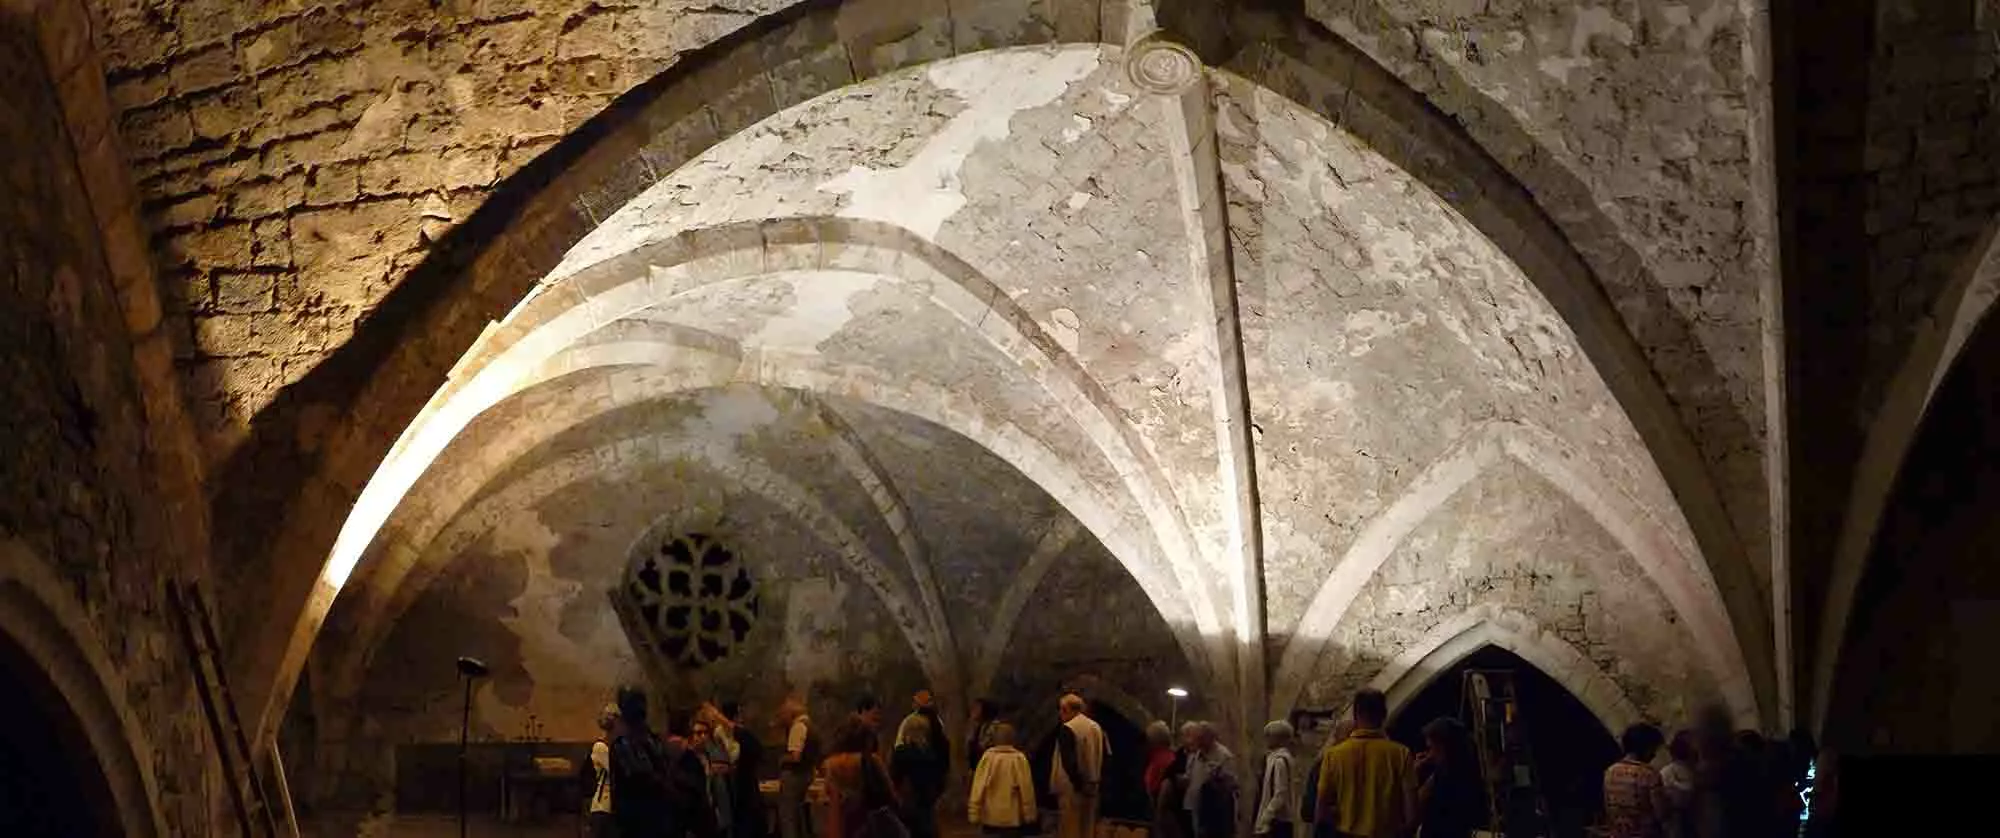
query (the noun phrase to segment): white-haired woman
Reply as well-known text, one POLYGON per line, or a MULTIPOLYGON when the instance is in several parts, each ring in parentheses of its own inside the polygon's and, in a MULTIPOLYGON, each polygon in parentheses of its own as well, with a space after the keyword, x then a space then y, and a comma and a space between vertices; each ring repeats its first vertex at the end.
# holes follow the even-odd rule
POLYGON ((984 835, 996 838, 1017 838, 1039 825, 1039 814, 1032 771, 1026 756, 1016 748, 1014 727, 1005 723, 993 723, 988 730, 989 743, 975 770, 968 802, 969 819, 984 835))
POLYGON ((1267 750, 1253 832, 1257 835, 1273 838, 1293 838, 1300 809, 1300 786, 1293 756, 1289 749, 1295 737, 1295 730, 1287 721, 1271 721, 1264 729, 1267 750))

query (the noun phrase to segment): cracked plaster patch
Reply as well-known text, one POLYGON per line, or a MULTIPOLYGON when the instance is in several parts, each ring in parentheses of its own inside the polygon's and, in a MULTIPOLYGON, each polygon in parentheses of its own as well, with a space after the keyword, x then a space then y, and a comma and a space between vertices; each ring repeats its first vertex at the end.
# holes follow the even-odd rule
POLYGON ((898 167, 881 170, 858 166, 818 187, 823 190, 848 196, 840 215, 898 224, 933 240, 946 221, 967 204, 958 173, 981 143, 1006 140, 1015 113, 1050 104, 1067 92, 1070 85, 1087 77, 1100 63, 1099 49, 1048 51, 997 52, 979 61, 946 61, 933 66, 927 74, 932 84, 959 97, 965 106, 906 163, 898 167))
POLYGON ((1297 619, 1358 531, 1466 431, 1495 416, 1522 417, 1556 429, 1648 503, 1676 509, 1642 444, 1552 308, 1490 241, 1425 188, 1363 144, 1267 91, 1231 79, 1223 88, 1218 122, 1243 304, 1265 521, 1267 614, 1281 638, 1297 619))

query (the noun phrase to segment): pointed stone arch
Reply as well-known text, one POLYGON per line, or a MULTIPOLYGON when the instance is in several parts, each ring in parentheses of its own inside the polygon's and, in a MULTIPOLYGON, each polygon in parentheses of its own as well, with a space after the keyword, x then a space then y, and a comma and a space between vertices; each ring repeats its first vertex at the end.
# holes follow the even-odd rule
MULTIPOLYGON (((911 32, 931 32, 948 17, 938 4, 816 0, 768 17, 685 56, 666 73, 638 87, 517 174, 402 281, 348 342, 256 418, 250 439, 222 471, 216 516, 249 523, 219 550, 270 578, 247 583, 245 645, 232 663, 259 731, 270 730, 338 585, 324 571, 327 548, 341 541, 339 510, 351 509, 377 467, 477 336, 520 300, 600 218, 730 132, 829 89, 949 55, 1028 43, 1126 42, 1142 25, 1150 4, 1077 0, 1007 6, 1024 17, 1020 26, 947 27, 945 38, 904 39, 911 32)), ((1599 282, 1532 194, 1420 94, 1288 7, 1216 5, 1240 41, 1212 59, 1353 129, 1460 209, 1514 258, 1579 335, 1579 341, 1633 420, 1690 519, 1744 642, 1733 648, 1766 658, 1769 618, 1697 451, 1599 282), (1268 17, 1282 23, 1275 30, 1254 25, 1268 17)), ((1210 620, 1226 599, 1205 590, 1212 582, 1199 574, 1190 585, 1199 619, 1210 620)), ((1565 203, 1566 215, 1602 224, 1602 212, 1588 202, 1565 203)), ((1168 15, 1186 41, 1209 44, 1219 39, 1168 15)), ((1644 270, 1637 257, 1622 251, 1600 270, 1644 270)), ((1537 178, 1537 187, 1563 186, 1560 173, 1537 178)))
POLYGON ((1533 470, 1571 499, 1611 535, 1661 590, 1671 608, 1688 626, 1709 673, 1715 678, 1732 710, 1745 719, 1759 718, 1754 683, 1727 612, 1707 575, 1707 566, 1689 556, 1667 526, 1607 481, 1549 432, 1524 423, 1495 421, 1474 429, 1408 485, 1403 494, 1368 523, 1352 542, 1316 594, 1286 648, 1274 681, 1272 712, 1281 714, 1301 695, 1320 662, 1328 640, 1366 584, 1413 531, 1488 468, 1509 458, 1533 470))
POLYGON ((107 652, 98 643, 86 615, 43 560, 19 541, 0 541, 0 641, 18 646, 56 689, 79 724, 91 750, 90 758, 102 773, 111 795, 118 824, 126 838, 153 838, 170 834, 159 806, 159 792, 150 766, 154 763, 144 728, 125 701, 125 688, 107 652))
POLYGON ((1984 322, 2000 295, 2000 220, 1995 220, 1975 243, 1970 258, 1939 294, 1930 314, 1918 325, 1904 359, 1868 429, 1849 489, 1839 537, 1829 565, 1825 598, 1821 604, 1810 673, 1810 720, 1816 728, 1825 724, 1853 610, 1874 543, 1904 463, 1922 427, 1931 402, 1976 329, 1984 322))
POLYGON ((1560 684, 1590 710, 1612 735, 1645 718, 1620 687, 1578 650, 1519 612, 1478 605, 1442 624, 1389 663, 1369 684, 1387 695, 1391 720, 1412 700, 1450 668, 1485 646, 1495 646, 1517 655, 1560 684))

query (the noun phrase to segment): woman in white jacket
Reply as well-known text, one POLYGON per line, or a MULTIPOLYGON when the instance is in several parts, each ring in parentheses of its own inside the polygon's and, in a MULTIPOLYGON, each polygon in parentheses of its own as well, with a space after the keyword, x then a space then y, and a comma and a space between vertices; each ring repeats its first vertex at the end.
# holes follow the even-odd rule
POLYGON ((1039 819, 1031 768, 1025 755, 1014 747, 1015 734, 1011 725, 999 722, 990 728, 991 745, 982 756, 975 771, 968 804, 971 824, 979 827, 984 835, 1013 838, 1031 833, 1030 827, 1037 826, 1039 819))

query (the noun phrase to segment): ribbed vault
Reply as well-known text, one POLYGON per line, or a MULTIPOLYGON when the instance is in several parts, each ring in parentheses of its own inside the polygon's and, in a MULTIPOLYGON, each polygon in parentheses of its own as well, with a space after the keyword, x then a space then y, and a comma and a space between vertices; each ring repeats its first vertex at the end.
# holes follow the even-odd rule
MULTIPOLYGON (((993 51, 893 72, 775 113, 708 148, 612 209, 467 349, 362 491, 316 583, 339 600, 312 667, 321 698, 415 702, 369 692, 417 642, 404 627, 476 601, 482 555, 502 580, 561 575, 548 555, 519 569, 509 554, 557 551, 584 520, 548 512, 587 491, 662 500, 682 518, 603 513, 606 528, 717 527, 726 506, 758 511, 760 547, 814 559, 893 631, 912 678, 941 687, 952 703, 1036 669, 1124 681, 1148 676, 1118 661, 1179 659, 1215 714, 1236 725, 1384 677, 1389 660, 1424 659, 1430 635, 1506 606, 1521 625, 1560 626, 1561 646, 1519 629, 1508 648, 1553 667, 1596 707, 1677 719, 1695 702, 1722 697, 1747 719, 1761 713, 1756 611, 1744 618, 1745 566, 1714 554, 1669 476, 1686 466, 1648 443, 1658 426, 1619 342, 1601 340, 1606 308, 1530 272, 1471 215, 1378 149, 1366 128, 1331 122, 1261 83, 1144 42, 1133 52, 1093 45, 993 51), (1068 642, 1064 612, 1129 589, 1115 610, 1097 609, 1109 657, 1068 642), (1593 586, 1618 589, 1620 625, 1570 619, 1593 586), (1536 576, 1504 602, 1453 582, 1536 576)), ((320 618, 310 612, 285 668, 296 672, 320 618)), ((1272 79, 1279 51, 1238 64, 1272 79)), ((564 582, 563 615, 595 595, 564 582)), ((766 559, 788 577, 822 573, 766 559)), ((419 712, 403 734, 432 736, 419 712)))

